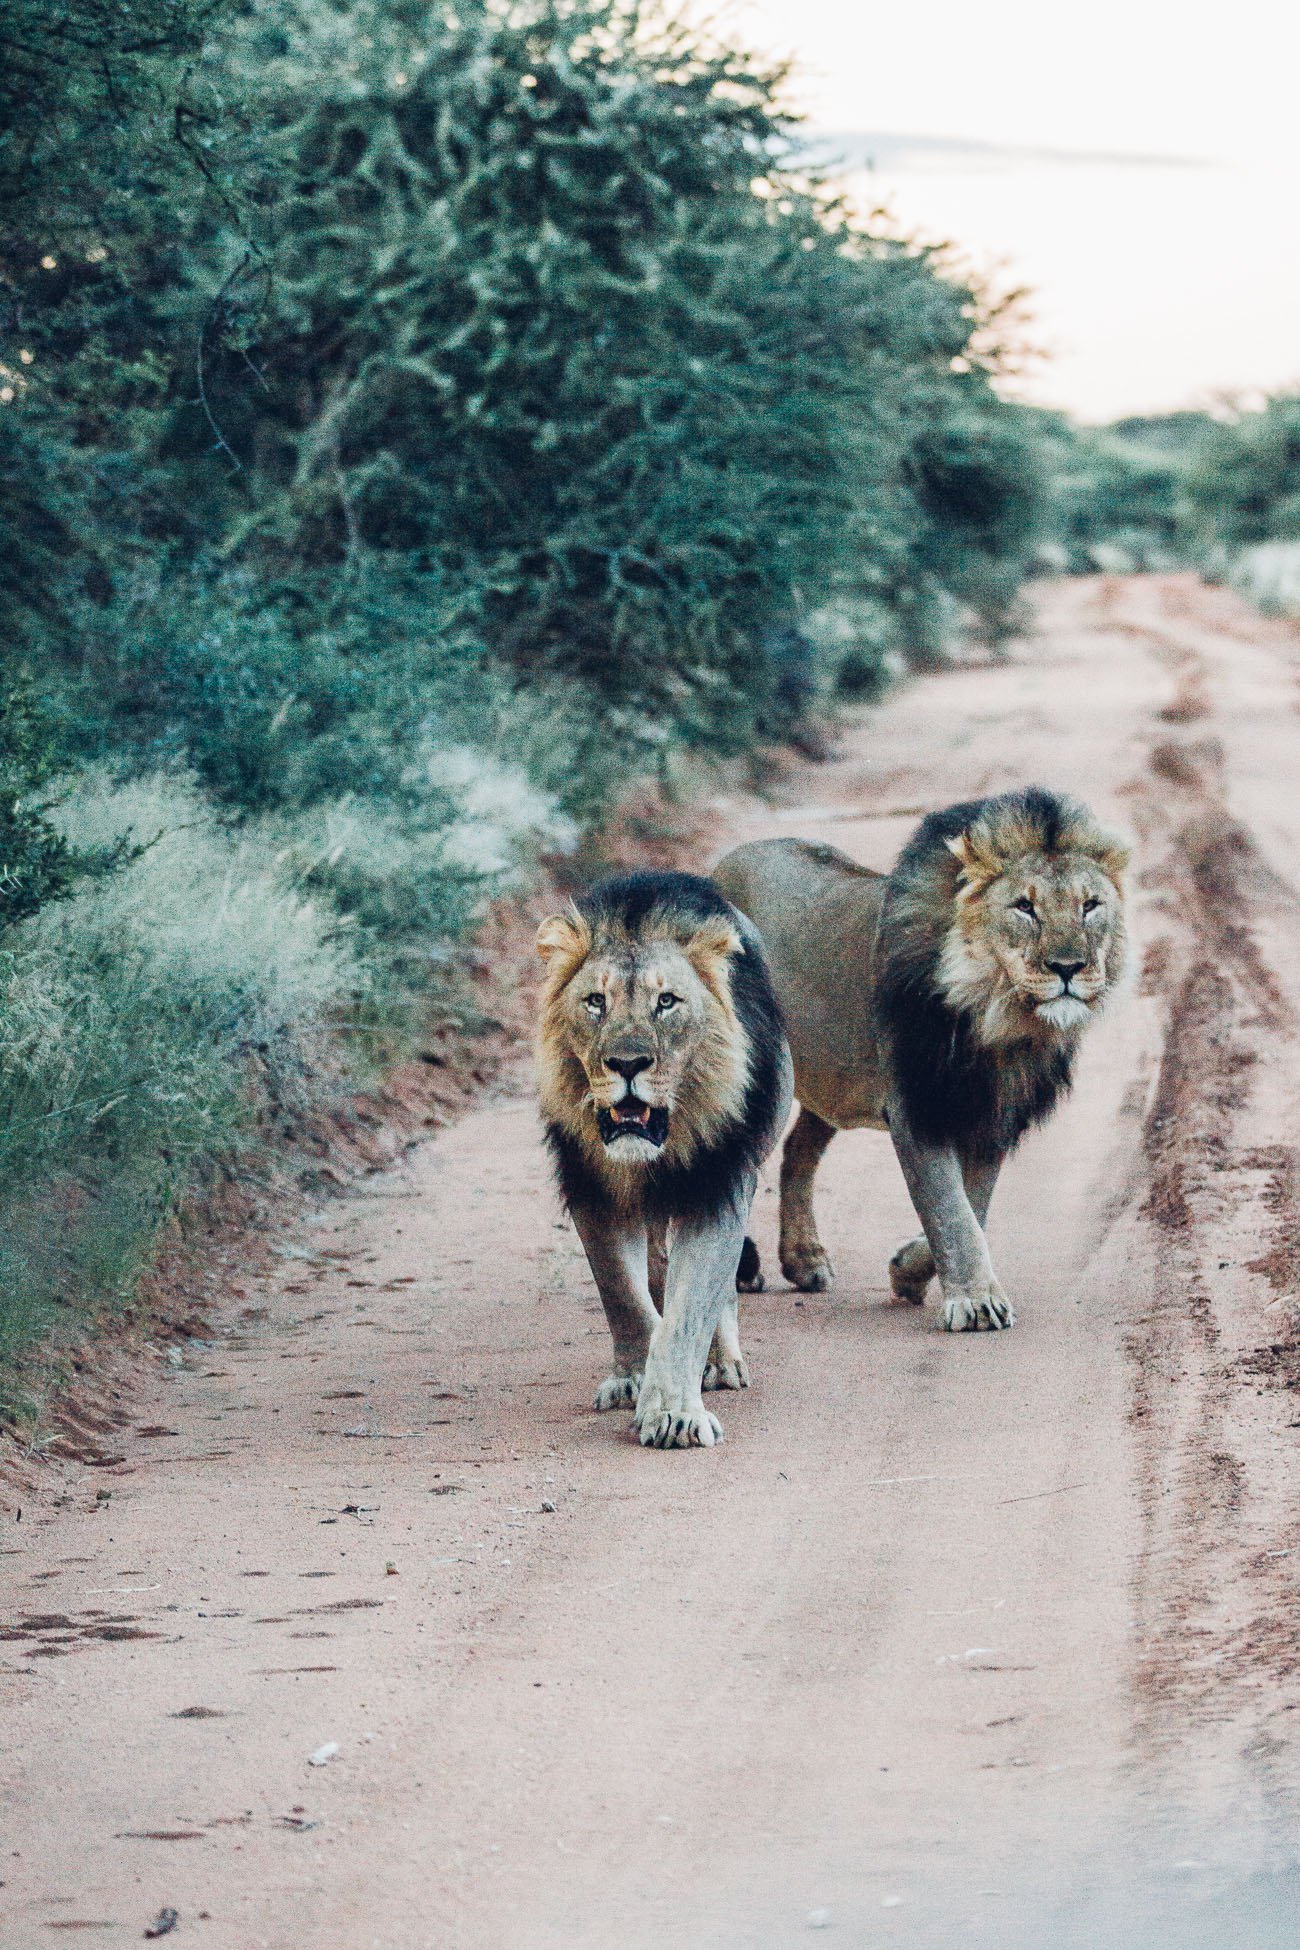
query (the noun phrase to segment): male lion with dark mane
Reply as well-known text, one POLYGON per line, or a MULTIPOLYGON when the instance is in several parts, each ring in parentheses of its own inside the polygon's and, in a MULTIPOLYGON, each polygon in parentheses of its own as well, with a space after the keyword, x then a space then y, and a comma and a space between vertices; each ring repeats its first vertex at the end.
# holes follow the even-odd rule
POLYGON ((894 1296, 920 1303, 937 1270, 942 1290, 942 1325, 953 1330, 1012 1326, 1013 1309, 995 1275, 983 1227, 1001 1164, 1029 1127, 1047 1118, 1069 1085, 1080 1038, 1119 978, 1125 957, 1125 843, 1076 801, 1035 787, 938 811, 923 821, 886 878, 830 847, 787 839, 741 846, 718 863, 714 881, 761 932, 789 1032, 800 1114, 783 1149, 779 1253, 785 1275, 801 1290, 826 1290, 833 1274, 813 1217, 812 1188, 816 1168, 837 1129, 888 1127, 924 1232, 897 1250, 889 1267, 894 1296))
POLYGON ((721 1424, 703 1405, 702 1389, 747 1387, 748 1374, 738 1339, 736 1288, 757 1172, 784 1128, 792 1100, 791 1065, 780 1014, 757 932, 706 880, 682 873, 640 872, 605 880, 541 926, 536 943, 546 965, 538 1044, 540 1102, 560 1189, 582 1242, 605 1309, 614 1345, 614 1369, 596 1393, 598 1410, 635 1405, 634 1427, 646 1447, 710 1446, 722 1438, 721 1424))

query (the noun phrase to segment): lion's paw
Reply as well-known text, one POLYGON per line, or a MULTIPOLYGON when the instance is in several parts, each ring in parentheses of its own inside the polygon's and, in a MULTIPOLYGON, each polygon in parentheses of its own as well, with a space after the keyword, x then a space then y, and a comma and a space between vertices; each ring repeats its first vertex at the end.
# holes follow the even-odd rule
POLYGON ((594 1400, 594 1407, 598 1412, 635 1407, 642 1383, 642 1373, 635 1372, 628 1374, 612 1374, 599 1384, 594 1400))
POLYGON ((927 1289, 936 1272, 933 1254, 923 1234, 901 1245, 889 1262, 889 1279, 894 1298, 899 1301, 922 1305, 927 1289))
POLYGON ((1005 1329, 1014 1325, 1015 1316, 1010 1301, 996 1280, 991 1280, 987 1292, 945 1295, 939 1319, 943 1328, 952 1332, 1005 1329))
POLYGON ((733 1359, 709 1362, 704 1371, 701 1384, 702 1391, 719 1390, 740 1390, 750 1386, 749 1372, 743 1356, 738 1355, 733 1359))
POLYGON ((719 1420, 705 1409, 695 1414, 674 1414, 664 1411, 633 1424, 641 1445, 662 1448, 672 1448, 696 1446, 713 1446, 723 1440, 723 1431, 719 1420))
POLYGON ((782 1271, 793 1286, 802 1292, 824 1292, 830 1290, 834 1278, 833 1267, 824 1249, 817 1246, 793 1248, 782 1258, 782 1271))
POLYGON ((743 1292, 761 1292, 765 1290, 766 1282, 761 1267, 760 1255, 753 1239, 747 1236, 743 1244, 736 1276, 736 1289, 743 1292))
POLYGON ((653 1382, 643 1385, 633 1426, 641 1445, 662 1448, 700 1446, 713 1446, 724 1438, 719 1420, 707 1410, 697 1395, 694 1400, 663 1388, 653 1382))

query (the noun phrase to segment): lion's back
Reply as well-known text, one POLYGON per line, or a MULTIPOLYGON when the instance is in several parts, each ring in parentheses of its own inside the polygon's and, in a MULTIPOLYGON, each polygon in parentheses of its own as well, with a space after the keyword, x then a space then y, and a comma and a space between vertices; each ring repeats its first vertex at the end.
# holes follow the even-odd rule
POLYGON ((725 855, 712 876, 723 894, 755 924, 762 938, 787 1025, 800 1102, 837 1127, 880 1124, 885 1091, 872 1010, 876 935, 885 878, 830 845, 794 839, 747 843, 725 855))

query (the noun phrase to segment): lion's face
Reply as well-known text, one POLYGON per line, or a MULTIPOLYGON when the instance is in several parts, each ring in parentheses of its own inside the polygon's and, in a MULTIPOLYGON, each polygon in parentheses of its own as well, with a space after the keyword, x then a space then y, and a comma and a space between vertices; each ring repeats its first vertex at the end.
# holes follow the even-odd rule
POLYGON ((544 1107, 579 1132, 612 1166, 643 1166, 666 1152, 682 1157, 738 1108, 744 1085, 743 1041, 731 1006, 725 963, 741 942, 728 924, 713 922, 683 942, 668 937, 595 939, 576 916, 561 916, 542 924, 537 945, 549 964, 541 1038, 544 1107))
POLYGON ((1078 1031, 1105 998, 1121 970, 1124 952, 1123 899, 1119 886, 1096 861, 1083 854, 1030 854, 1007 863, 992 877, 968 861, 953 926, 944 949, 940 972, 951 999, 980 1015, 985 1037, 992 1042, 1040 1026, 1047 1030, 1078 1031))

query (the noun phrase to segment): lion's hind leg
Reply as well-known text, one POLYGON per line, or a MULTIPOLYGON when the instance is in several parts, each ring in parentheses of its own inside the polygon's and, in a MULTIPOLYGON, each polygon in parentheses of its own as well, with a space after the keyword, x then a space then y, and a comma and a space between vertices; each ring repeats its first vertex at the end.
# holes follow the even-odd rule
POLYGON ((738 1390, 749 1386, 750 1380, 748 1369, 741 1350, 738 1331, 738 1304, 733 1297, 722 1306, 701 1385, 704 1391, 723 1389, 738 1390))
POLYGON ((797 1288, 804 1291, 827 1291, 833 1282, 833 1267, 818 1235, 814 1216, 812 1191, 816 1170, 836 1130, 806 1107, 802 1107, 783 1149, 780 1173, 780 1234, 779 1253, 783 1274, 797 1288))
POLYGON ((923 1304, 927 1290, 937 1271, 935 1260, 927 1239, 922 1233, 900 1246, 889 1261, 889 1279, 894 1298, 898 1301, 923 1304))
POLYGON ((743 1292, 762 1292, 766 1284, 762 1269, 759 1251, 752 1237, 747 1235, 743 1243, 735 1279, 736 1290, 743 1292))

